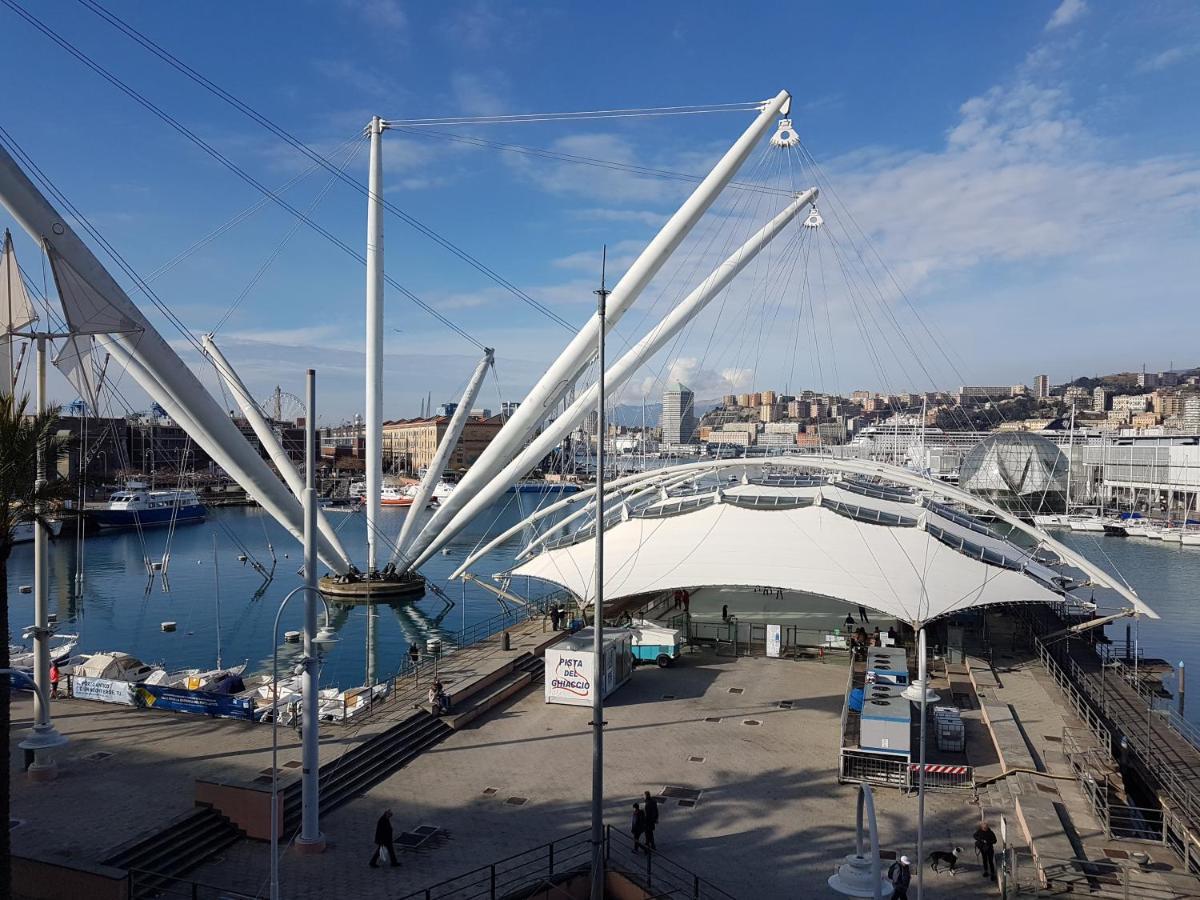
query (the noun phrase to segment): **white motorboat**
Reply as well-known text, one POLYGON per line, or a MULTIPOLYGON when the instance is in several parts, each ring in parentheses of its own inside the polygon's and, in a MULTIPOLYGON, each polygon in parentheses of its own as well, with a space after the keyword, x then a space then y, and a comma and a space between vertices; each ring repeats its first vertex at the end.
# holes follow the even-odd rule
MULTIPOLYGON (((450 497, 455 488, 455 484, 443 480, 439 480, 432 490, 431 499, 440 502, 445 500, 450 497)), ((411 498, 415 498, 419 487, 419 483, 415 483, 404 486, 401 490, 405 495, 411 498)))
POLYGON ((196 668, 180 670, 169 674, 166 683, 169 687, 182 688, 188 690, 207 690, 215 684, 231 677, 240 677, 246 668, 248 661, 238 666, 227 668, 218 668, 207 670, 196 668))
POLYGON ((1200 546, 1200 528, 1188 527, 1182 533, 1180 539, 1181 544, 1187 546, 1200 546))
POLYGON ((323 721, 342 722, 368 711, 376 703, 380 702, 388 692, 388 684, 378 684, 371 686, 361 686, 348 689, 327 698, 323 691, 318 706, 318 717, 323 721))
POLYGON ((1067 527, 1067 516, 1060 514, 1037 514, 1033 516, 1033 523, 1041 528, 1052 527, 1067 527))
POLYGON ((1067 525, 1072 531, 1089 532, 1096 532, 1103 533, 1105 530, 1105 519, 1096 515, 1091 515, 1077 514, 1068 517, 1067 525))
POLYGON ((126 653, 117 651, 108 651, 99 653, 78 655, 67 660, 59 667, 61 673, 82 678, 94 678, 150 684, 165 684, 169 675, 162 667, 145 663, 141 660, 126 653))
MULTIPOLYGON (((79 634, 55 634, 50 639, 49 651, 51 661, 60 666, 68 659, 78 643, 79 634)), ((34 664, 34 649, 19 645, 10 645, 10 667, 16 669, 31 669, 34 664)))

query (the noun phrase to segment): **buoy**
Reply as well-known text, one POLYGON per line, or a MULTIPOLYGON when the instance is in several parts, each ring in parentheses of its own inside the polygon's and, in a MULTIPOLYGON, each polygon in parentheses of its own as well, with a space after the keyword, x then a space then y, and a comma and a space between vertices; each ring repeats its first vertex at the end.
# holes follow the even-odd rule
POLYGON ((31 593, 32 589, 31 585, 20 585, 18 589, 20 593, 25 594, 31 593))
POLYGON ((177 624, 175 621, 163 621, 160 627, 163 632, 173 632, 176 630, 177 624))
POLYGON ((295 643, 299 643, 301 636, 301 631, 285 631, 284 638, 286 642, 295 643))

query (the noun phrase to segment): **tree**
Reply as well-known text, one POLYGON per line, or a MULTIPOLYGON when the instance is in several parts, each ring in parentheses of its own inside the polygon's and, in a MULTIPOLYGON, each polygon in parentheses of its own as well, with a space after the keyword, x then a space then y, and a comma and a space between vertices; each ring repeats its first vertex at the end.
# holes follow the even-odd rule
MULTIPOLYGON (((68 451, 68 441, 57 434, 59 410, 55 408, 40 414, 29 414, 29 397, 0 396, 0 624, 0 670, 9 668, 9 626, 7 580, 7 563, 12 547, 12 531, 18 524, 36 520, 35 508, 71 496, 71 486, 66 480, 55 477, 55 465, 68 451), (37 485, 36 475, 39 452, 46 463, 47 481, 37 485)), ((0 811, 5 827, 0 827, 0 896, 7 897, 11 894, 11 840, 8 826, 11 796, 10 768, 6 765, 0 779, 0 811)), ((0 728, 6 737, 7 759, 11 758, 10 681, 8 675, 0 675, 0 728)))

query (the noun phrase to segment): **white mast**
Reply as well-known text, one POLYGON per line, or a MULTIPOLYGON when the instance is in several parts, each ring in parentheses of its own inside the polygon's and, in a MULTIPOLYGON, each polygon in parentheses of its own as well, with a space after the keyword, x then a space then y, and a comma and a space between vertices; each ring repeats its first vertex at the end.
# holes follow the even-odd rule
MULTIPOLYGON (((413 543, 412 554, 423 553, 479 488, 491 483, 595 356, 598 322, 593 316, 571 341, 528 394, 501 431, 475 463, 452 495, 437 511, 413 543)), ((607 328, 615 327, 619 320, 729 182, 780 113, 786 114, 792 97, 782 90, 776 97, 766 103, 755 120, 643 251, 610 293, 607 310, 607 328)))
POLYGON ((367 573, 373 573, 377 570, 378 552, 378 531, 382 476, 382 352, 384 261, 382 200, 382 132, 385 126, 382 120, 377 116, 372 118, 367 128, 370 141, 369 186, 366 251, 366 355, 364 424, 365 428, 365 470, 366 494, 364 498, 367 530, 367 573))
MULTIPOLYGON (((215 343, 214 335, 206 334, 202 336, 202 345, 214 363, 219 376, 229 389, 243 414, 292 493, 302 502, 305 489, 305 482, 252 398, 246 386, 215 343)), ((339 537, 322 512, 318 508, 317 521, 321 533, 341 557, 346 567, 350 566, 350 559, 339 537)), ((277 386, 274 397, 276 419, 281 415, 280 390, 277 386)), ((308 417, 315 415, 311 409, 306 411, 308 417)))
MULTIPOLYGON (((645 336, 614 364, 606 376, 607 389, 615 394, 649 357, 660 350, 732 280, 799 212, 816 199, 818 189, 812 188, 804 192, 732 254, 645 336)), ((462 510, 422 547, 420 541, 428 535, 433 520, 410 550, 410 557, 420 552, 413 565, 420 565, 464 527, 479 510, 490 503, 548 453, 558 441, 581 423, 596 402, 597 385, 593 385, 579 395, 567 411, 551 423, 497 475, 479 487, 462 506, 462 510)), ((464 489, 461 484, 452 497, 464 489)))
POLYGON ((485 353, 476 368, 426 471, 403 523, 391 560, 393 564, 403 555, 406 546, 416 532, 416 523, 424 519, 424 510, 460 438, 483 383, 487 371, 493 365, 494 351, 490 348, 485 348, 485 353))
MULTIPOLYGON (((0 147, 0 199, 31 236, 45 245, 71 332, 112 334, 112 352, 126 362, 134 360, 138 371, 134 376, 148 393, 178 420, 202 449, 244 487, 251 491, 264 508, 298 539, 302 532, 302 507, 258 455, 185 364, 72 229, 69 223, 47 200, 6 151, 0 147)), ((345 572, 345 566, 325 541, 321 542, 322 560, 337 572, 345 572)))
POLYGON ((1073 400, 1071 408, 1070 427, 1068 450, 1068 466, 1066 490, 1066 496, 1065 511, 1068 516, 1071 512, 1071 500, 1073 457, 1073 448, 1075 433, 1075 404, 1073 400))

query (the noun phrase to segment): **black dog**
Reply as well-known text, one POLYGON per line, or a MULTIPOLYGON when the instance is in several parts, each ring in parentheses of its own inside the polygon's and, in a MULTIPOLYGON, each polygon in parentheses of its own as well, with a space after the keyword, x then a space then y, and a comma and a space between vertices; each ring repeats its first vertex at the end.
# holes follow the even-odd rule
POLYGON ((952 875, 956 875, 958 859, 962 851, 962 847, 955 847, 951 852, 939 851, 935 851, 928 856, 926 861, 930 866, 931 870, 935 872, 940 872, 943 867, 948 868, 952 875))

